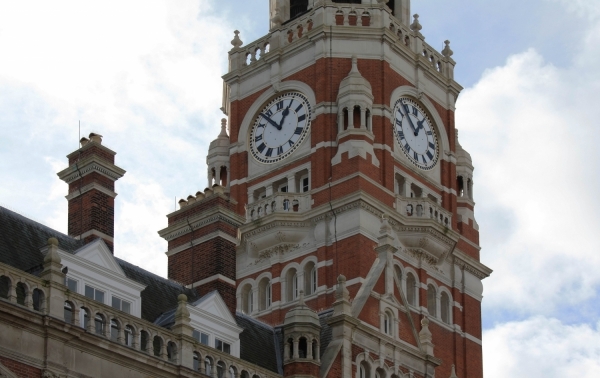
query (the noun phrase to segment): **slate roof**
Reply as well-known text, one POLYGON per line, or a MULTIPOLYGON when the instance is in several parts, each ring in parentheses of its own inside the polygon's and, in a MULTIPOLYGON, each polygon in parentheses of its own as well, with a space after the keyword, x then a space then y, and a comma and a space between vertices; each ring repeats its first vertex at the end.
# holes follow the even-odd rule
POLYGON ((41 248, 47 245, 47 240, 52 237, 57 238, 61 249, 71 253, 81 247, 84 243, 25 217, 3 207, 0 207, 0 262, 10 265, 21 270, 34 273, 40 270, 44 257, 40 251, 41 248))
POLYGON ((115 258, 123 270, 127 277, 139 283, 146 285, 146 288, 141 292, 142 304, 142 310, 141 317, 146 320, 153 322, 162 314, 166 311, 177 308, 177 298, 179 294, 185 294, 190 302, 199 298, 195 291, 188 289, 177 283, 154 274, 121 259, 115 258))
MULTIPOLYGON (((59 242, 59 248, 65 252, 74 253, 82 247, 85 243, 50 228, 3 207, 0 207, 0 261, 16 268, 36 275, 41 273, 44 255, 39 250, 46 245, 48 238, 53 237, 57 238, 59 242)), ((115 258, 128 278, 147 286, 141 293, 142 303, 142 318, 152 322, 166 310, 177 306, 177 296, 182 293, 186 294, 191 302, 198 297, 194 291, 185 288, 179 284, 154 274, 121 259, 115 258)))
POLYGON ((318 314, 321 327, 320 336, 320 357, 322 357, 332 338, 332 330, 326 321, 331 317, 333 313, 333 309, 329 309, 321 312, 318 314))
POLYGON ((282 348, 276 334, 276 329, 256 320, 249 316, 239 312, 235 313, 236 323, 245 330, 240 335, 240 358, 257 365, 270 370, 279 374, 283 374, 282 355, 282 348))

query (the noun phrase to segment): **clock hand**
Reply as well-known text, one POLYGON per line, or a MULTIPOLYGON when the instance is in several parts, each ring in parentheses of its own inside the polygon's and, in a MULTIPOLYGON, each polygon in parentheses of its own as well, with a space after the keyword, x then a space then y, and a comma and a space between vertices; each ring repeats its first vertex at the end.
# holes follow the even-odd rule
POLYGON ((290 100, 290 102, 288 106, 284 109, 282 114, 282 118, 279 124, 279 130, 281 130, 283 123, 285 119, 289 113, 289 109, 291 106, 293 101, 290 100))
POLYGON ((424 129, 423 124, 424 120, 425 122, 425 117, 423 120, 417 122, 417 129, 416 131, 417 135, 420 129, 424 129))
POLYGON ((408 118, 409 122, 410 125, 413 131, 415 136, 419 135, 418 134, 418 129, 416 129, 413 123, 408 110, 408 106, 405 104, 403 104, 403 107, 406 113, 406 117, 408 118))
POLYGON ((264 113, 260 113, 260 114, 267 122, 271 124, 279 130, 281 130, 281 128, 279 124, 278 124, 266 115, 264 113))

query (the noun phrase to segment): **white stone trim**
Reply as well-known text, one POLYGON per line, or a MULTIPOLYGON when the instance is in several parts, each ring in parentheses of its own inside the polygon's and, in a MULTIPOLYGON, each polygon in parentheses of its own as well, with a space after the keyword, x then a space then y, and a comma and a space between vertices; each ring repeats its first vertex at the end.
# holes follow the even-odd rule
POLYGON ((79 196, 87 192, 95 189, 113 198, 117 197, 117 193, 95 182, 93 182, 89 184, 80 189, 78 189, 70 193, 66 196, 64 197, 68 200, 70 200, 79 196))
POLYGON ((237 246, 239 242, 239 240, 224 232, 219 230, 208 234, 196 239, 192 240, 191 243, 187 243, 185 244, 167 251, 164 253, 169 257, 188 249, 194 246, 205 242, 214 238, 221 237, 237 246))
POLYGON ((211 276, 186 286, 186 288, 188 288, 192 289, 198 286, 200 286, 213 281, 220 280, 230 284, 234 286, 236 285, 236 282, 233 280, 220 274, 216 274, 216 275, 211 276))
POLYGON ((80 240, 92 235, 94 235, 107 240, 111 242, 114 242, 114 238, 99 231, 94 229, 91 230, 86 232, 80 235, 75 237, 75 238, 80 240))
POLYGON ((478 344, 478 345, 482 345, 482 340, 477 338, 470 334, 465 332, 464 335, 465 338, 478 344))

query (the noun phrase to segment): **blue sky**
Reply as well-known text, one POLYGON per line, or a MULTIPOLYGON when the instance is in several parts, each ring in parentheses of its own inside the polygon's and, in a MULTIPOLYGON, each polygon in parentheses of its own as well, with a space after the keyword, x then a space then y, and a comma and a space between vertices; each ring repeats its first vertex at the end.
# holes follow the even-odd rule
MULTIPOLYGON (((495 271, 484 283, 484 341, 485 377, 600 377, 600 307, 599 303, 600 267, 599 132, 597 126, 600 80, 600 0, 454 1, 413 0, 412 13, 419 13, 426 41, 440 50, 449 38, 457 65, 455 77, 465 88, 457 104, 456 122, 462 145, 474 156, 476 217, 481 228, 482 261, 495 271)), ((117 152, 117 163, 129 172, 117 183, 116 255, 166 276, 166 243, 155 232, 166 225, 165 214, 173 210, 175 201, 206 187, 205 158, 208 145, 220 132, 221 82, 234 29, 240 30, 242 41, 251 42, 267 31, 267 0, 93 1, 52 1, 0 2, 0 204, 57 229, 66 231, 66 186, 54 174, 67 166, 65 155, 77 148, 79 119, 83 136, 92 131, 105 135, 104 144, 117 152)))

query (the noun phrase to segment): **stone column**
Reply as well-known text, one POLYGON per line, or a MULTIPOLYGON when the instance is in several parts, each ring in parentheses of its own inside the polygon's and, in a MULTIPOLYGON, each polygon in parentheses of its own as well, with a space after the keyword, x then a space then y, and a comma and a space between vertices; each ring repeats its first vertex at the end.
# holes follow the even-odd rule
POLYGON ((292 193, 296 193, 297 192, 296 187, 296 179, 294 174, 292 174, 287 177, 288 183, 288 192, 292 193))
POLYGON ((360 128, 363 129, 367 129, 366 120, 366 108, 362 107, 360 109, 360 117, 361 123, 360 128))

